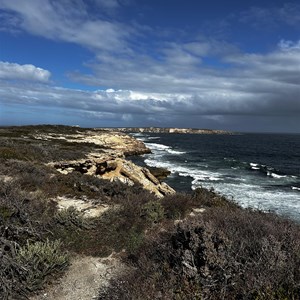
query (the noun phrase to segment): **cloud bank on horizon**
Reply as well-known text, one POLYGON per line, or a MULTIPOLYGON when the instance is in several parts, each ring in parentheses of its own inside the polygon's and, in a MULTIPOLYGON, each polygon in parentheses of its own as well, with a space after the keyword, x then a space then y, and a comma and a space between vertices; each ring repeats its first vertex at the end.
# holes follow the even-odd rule
POLYGON ((45 123, 78 124, 85 126, 156 126, 214 128, 242 131, 267 131, 300 132, 300 6, 297 2, 275 1, 253 1, 251 6, 235 1, 213 1, 209 4, 201 4, 197 1, 169 0, 162 1, 134 0, 0 0, 0 125, 45 123))

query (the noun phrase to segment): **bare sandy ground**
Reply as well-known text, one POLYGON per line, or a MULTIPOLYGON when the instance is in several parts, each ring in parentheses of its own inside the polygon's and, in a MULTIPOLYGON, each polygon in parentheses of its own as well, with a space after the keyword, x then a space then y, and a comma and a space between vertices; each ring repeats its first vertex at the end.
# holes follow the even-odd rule
POLYGON ((30 298, 30 300, 41 300, 45 299, 50 300, 88 300, 97 299, 98 292, 101 288, 105 288, 108 284, 109 279, 119 274, 124 269, 124 265, 121 264, 119 260, 112 255, 106 258, 90 257, 83 257, 77 256, 72 258, 70 267, 64 275, 56 284, 52 284, 39 294, 30 298))

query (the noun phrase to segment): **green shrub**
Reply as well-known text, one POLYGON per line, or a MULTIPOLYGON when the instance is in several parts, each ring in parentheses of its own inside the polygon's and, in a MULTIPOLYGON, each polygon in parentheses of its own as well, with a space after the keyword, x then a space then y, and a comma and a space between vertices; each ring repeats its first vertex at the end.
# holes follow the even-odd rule
POLYGON ((129 253, 135 253, 139 248, 142 244, 144 240, 144 233, 137 230, 136 231, 134 227, 128 234, 127 240, 126 243, 126 249, 128 252, 129 253))
POLYGON ((78 211, 75 207, 71 206, 69 208, 65 209, 59 211, 55 214, 54 219, 57 223, 66 227, 70 227, 74 229, 88 229, 90 228, 92 223, 86 218, 84 218, 84 216, 82 212, 78 211))
POLYGON ((150 201, 143 205, 141 211, 141 216, 146 219, 147 222, 151 224, 155 224, 159 222, 163 219, 164 215, 164 209, 161 203, 157 200, 152 200, 154 201, 150 201))
POLYGON ((27 244, 18 250, 16 258, 18 263, 26 270, 25 285, 29 291, 33 291, 41 287, 42 284, 47 276, 55 272, 60 272, 64 270, 68 265, 68 256, 60 251, 61 242, 57 240, 53 241, 46 240, 45 242, 39 242, 31 243, 27 242, 27 244))
POLYGON ((0 219, 1 217, 4 221, 5 222, 12 216, 13 212, 11 209, 5 206, 0 206, 0 219))
POLYGON ((21 154, 16 150, 18 149, 15 149, 7 147, 0 147, 0 157, 4 159, 23 159, 21 154))

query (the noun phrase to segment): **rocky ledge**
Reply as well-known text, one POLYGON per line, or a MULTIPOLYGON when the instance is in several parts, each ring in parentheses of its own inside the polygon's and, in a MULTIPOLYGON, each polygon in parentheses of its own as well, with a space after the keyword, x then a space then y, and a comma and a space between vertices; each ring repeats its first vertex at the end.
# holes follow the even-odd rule
POLYGON ((149 153, 152 151, 145 146, 143 142, 133 138, 121 132, 111 131, 106 131, 100 130, 95 129, 95 130, 82 131, 78 131, 74 134, 59 133, 35 134, 34 137, 35 139, 46 140, 63 140, 67 142, 74 143, 88 143, 96 145, 101 147, 105 157, 109 156, 118 157, 123 157, 133 155, 139 155, 149 153))
POLYGON ((144 143, 129 136, 123 133, 110 131, 94 130, 81 132, 79 131, 74 134, 60 134, 54 133, 38 134, 33 137, 41 140, 62 139, 66 142, 75 143, 90 143, 101 147, 101 151, 88 153, 84 159, 68 161, 55 161, 48 164, 54 166, 61 174, 67 174, 76 171, 89 175, 96 176, 112 181, 119 181, 127 184, 131 186, 135 184, 139 184, 145 189, 150 191, 160 198, 166 195, 175 193, 175 191, 165 183, 160 181, 146 168, 135 165, 133 162, 126 160, 126 156, 143 154, 151 152, 144 143))

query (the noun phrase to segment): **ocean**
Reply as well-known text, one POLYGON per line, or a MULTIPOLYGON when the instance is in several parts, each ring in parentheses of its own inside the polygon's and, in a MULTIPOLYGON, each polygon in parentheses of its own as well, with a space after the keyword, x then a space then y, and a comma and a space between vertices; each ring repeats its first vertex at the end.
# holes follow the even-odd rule
POLYGON ((134 159, 136 163, 156 167, 164 167, 172 173, 165 181, 177 191, 182 192, 189 192, 198 187, 212 188, 217 192, 237 202, 243 207, 249 207, 266 211, 271 211, 295 220, 300 221, 300 134, 250 134, 216 135, 172 134, 147 134, 133 133, 133 137, 142 140, 153 152, 134 159))

